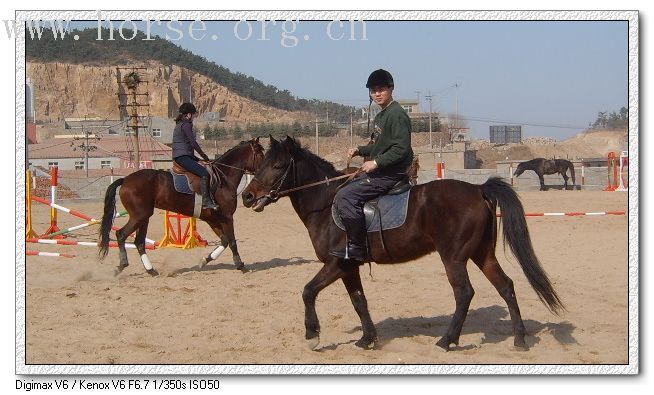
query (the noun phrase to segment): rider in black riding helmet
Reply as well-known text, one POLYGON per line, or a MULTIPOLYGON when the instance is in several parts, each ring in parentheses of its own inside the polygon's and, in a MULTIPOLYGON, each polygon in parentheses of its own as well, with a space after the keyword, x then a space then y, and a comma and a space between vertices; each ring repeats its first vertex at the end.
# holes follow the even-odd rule
POLYGON ((337 193, 334 200, 343 224, 346 229, 347 242, 344 250, 329 252, 335 256, 361 262, 366 259, 366 249, 365 245, 366 229, 363 208, 366 201, 373 199, 389 191, 397 182, 406 177, 406 172, 412 163, 413 153, 411 146, 411 125, 409 117, 400 104, 393 100, 392 94, 394 87, 393 77, 387 70, 379 69, 371 72, 365 87, 369 89, 370 100, 381 106, 381 110, 374 119, 374 131, 380 134, 374 144, 349 149, 347 154, 351 157, 358 155, 372 158, 360 167, 364 173, 355 178, 337 193))
POLYGON ((172 150, 172 156, 175 161, 185 169, 194 174, 199 175, 202 179, 201 186, 202 208, 216 210, 220 207, 214 202, 209 190, 209 175, 206 169, 198 163, 199 159, 194 154, 194 149, 205 161, 209 161, 208 157, 197 143, 193 129, 192 120, 197 111, 194 105, 190 103, 184 103, 180 106, 178 115, 175 119, 176 125, 173 133, 172 150))

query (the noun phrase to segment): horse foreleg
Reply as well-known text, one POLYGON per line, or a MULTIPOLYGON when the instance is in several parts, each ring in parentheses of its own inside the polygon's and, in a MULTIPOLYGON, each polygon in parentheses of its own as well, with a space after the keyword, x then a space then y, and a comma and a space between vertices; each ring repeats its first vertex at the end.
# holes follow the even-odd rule
POLYGON ((356 346, 366 349, 374 348, 377 346, 378 340, 376 330, 370 316, 365 295, 363 291, 360 275, 359 268, 355 267, 352 271, 347 273, 347 275, 343 278, 343 282, 348 292, 353 305, 361 321, 363 333, 361 339, 356 342, 356 346))
POLYGON ((344 276, 345 274, 334 261, 330 261, 330 263, 326 263, 311 281, 305 285, 302 296, 305 307, 305 339, 309 341, 309 345, 312 350, 316 349, 319 343, 320 326, 317 314, 315 308, 315 302, 319 292, 335 281, 344 276))
POLYGON ((454 344, 458 345, 459 339, 463 324, 467 315, 470 303, 474 295, 474 290, 470 282, 466 268, 466 260, 444 260, 447 276, 451 286, 453 288, 456 305, 455 312, 446 333, 436 344, 448 352, 450 344, 454 344))
POLYGON ((215 226, 211 225, 212 230, 220 237, 220 245, 213 250, 210 254, 202 259, 199 265, 200 269, 203 267, 209 262, 218 258, 226 249, 229 246, 233 254, 233 260, 236 268, 244 272, 248 271, 245 267, 244 263, 241 261, 233 231, 233 226, 229 226, 226 224, 221 224, 221 226, 215 226))
POLYGON ((154 269, 147 255, 145 247, 145 239, 149 222, 149 217, 140 225, 136 233, 135 241, 135 245, 140 256, 143 265, 147 273, 153 276, 159 276, 158 270, 154 269))
POLYGON ((239 254, 238 247, 234 232, 233 219, 230 217, 226 223, 222 227, 230 249, 233 255, 233 262, 237 269, 243 272, 248 272, 244 264, 241 259, 239 254))

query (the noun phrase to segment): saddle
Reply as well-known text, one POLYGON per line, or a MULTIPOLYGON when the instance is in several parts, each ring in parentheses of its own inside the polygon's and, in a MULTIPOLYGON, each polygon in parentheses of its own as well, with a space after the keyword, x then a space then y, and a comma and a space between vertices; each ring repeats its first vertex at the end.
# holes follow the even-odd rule
MULTIPOLYGON (((397 228, 403 225, 406 219, 411 186, 408 176, 398 182, 386 193, 375 199, 366 202, 363 209, 366 222, 366 226, 367 232, 373 232, 397 228)), ((332 216, 335 223, 341 230, 346 230, 334 205, 332 205, 332 216)))
MULTIPOLYGON (((173 166, 170 172, 173 178, 175 190, 180 193, 189 194, 200 194, 200 187, 202 180, 200 177, 185 169, 175 161, 173 159, 173 166)), ((220 177, 217 173, 217 169, 210 165, 202 164, 201 164, 207 170, 210 177, 210 183, 209 191, 211 195, 214 195, 216 191, 221 185, 220 177)))

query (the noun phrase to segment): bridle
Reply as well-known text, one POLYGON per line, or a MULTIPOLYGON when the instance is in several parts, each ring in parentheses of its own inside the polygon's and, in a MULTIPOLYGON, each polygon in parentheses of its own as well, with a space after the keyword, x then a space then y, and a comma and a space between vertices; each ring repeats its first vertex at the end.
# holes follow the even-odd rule
MULTIPOLYGON (((272 184, 272 186, 267 195, 263 196, 263 197, 268 199, 273 202, 276 202, 280 197, 284 196, 279 191, 281 188, 291 170, 294 166, 295 162, 293 157, 291 157, 290 161, 284 172, 280 178, 272 184)), ((252 180, 253 183, 256 180, 259 184, 263 185, 263 183, 256 178, 256 175, 252 180)))
MULTIPOLYGON (((349 181, 360 173, 360 171, 351 174, 347 174, 330 178, 326 178, 323 180, 287 189, 280 192, 280 190, 292 168, 295 169, 295 162, 294 157, 291 157, 289 164, 280 178, 272 184, 270 191, 262 197, 267 199, 274 203, 282 197, 286 196, 294 192, 305 189, 324 184, 328 184, 332 181, 348 178, 348 180, 344 183, 342 185, 349 181)), ((259 184, 264 185, 255 176, 252 181, 256 180, 259 184)))
MULTIPOLYGON (((238 170, 243 172, 246 174, 252 175, 255 173, 251 171, 244 168, 241 168, 229 165, 215 161, 213 164, 222 166, 238 170)), ((254 169, 255 167, 256 157, 257 153, 252 143, 248 143, 251 149, 252 153, 251 160, 252 164, 251 168, 254 169)))

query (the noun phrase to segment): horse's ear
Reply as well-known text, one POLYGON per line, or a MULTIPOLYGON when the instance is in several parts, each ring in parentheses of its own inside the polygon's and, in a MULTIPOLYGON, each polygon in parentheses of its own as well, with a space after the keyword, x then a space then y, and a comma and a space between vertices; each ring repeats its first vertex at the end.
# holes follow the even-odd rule
POLYGON ((258 135, 255 140, 256 143, 259 144, 260 137, 258 135))
POLYGON ((287 135, 285 141, 284 139, 283 145, 287 153, 291 154, 293 153, 295 149, 297 144, 294 139, 287 135))
POLYGON ((271 135, 273 134, 269 134, 270 142, 270 146, 273 147, 273 146, 278 144, 278 141, 271 135))

